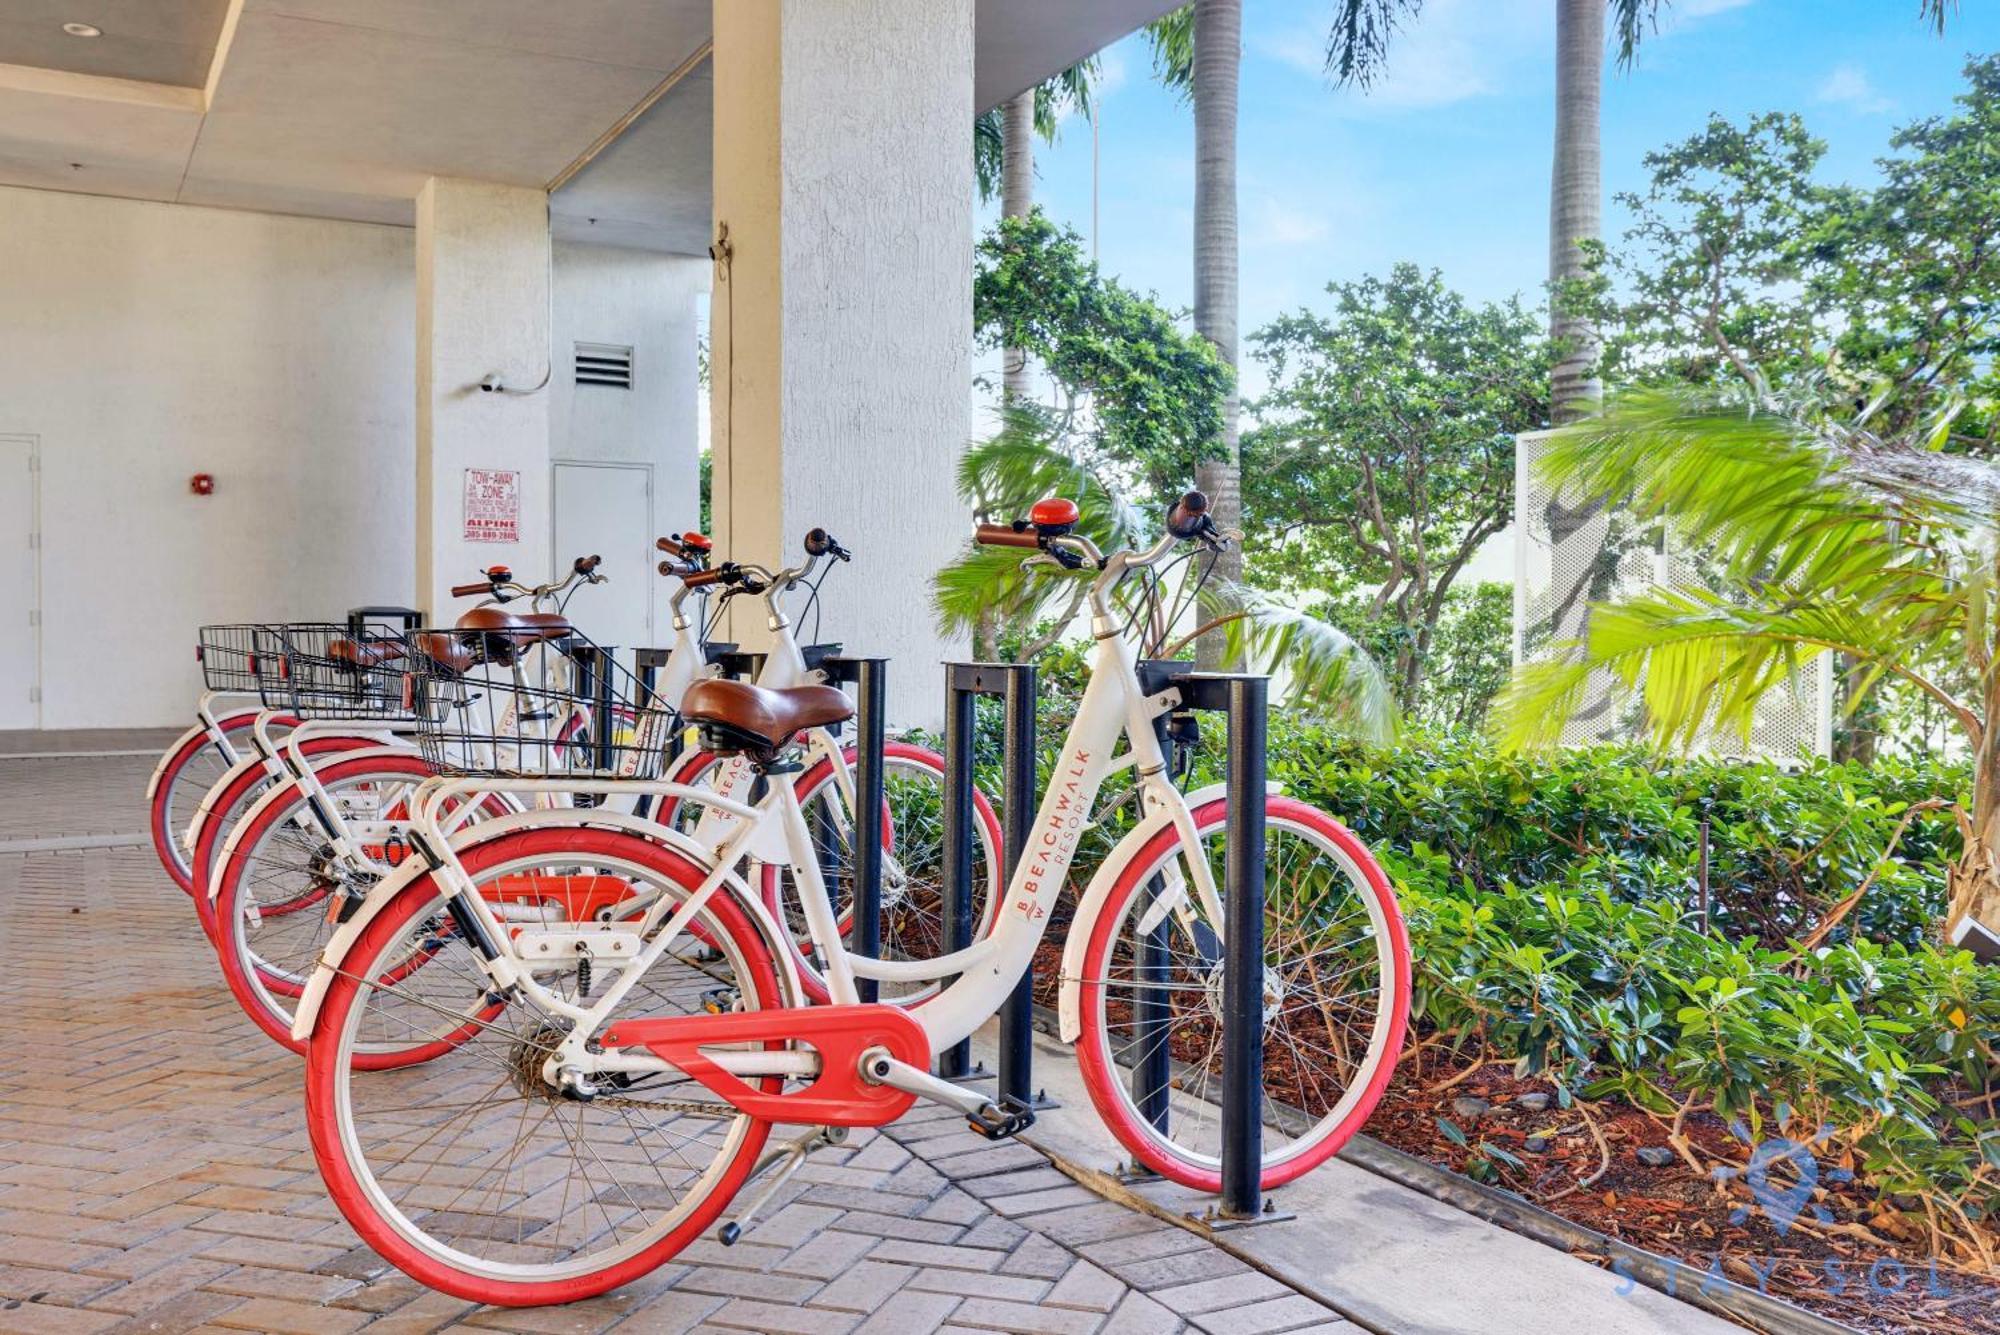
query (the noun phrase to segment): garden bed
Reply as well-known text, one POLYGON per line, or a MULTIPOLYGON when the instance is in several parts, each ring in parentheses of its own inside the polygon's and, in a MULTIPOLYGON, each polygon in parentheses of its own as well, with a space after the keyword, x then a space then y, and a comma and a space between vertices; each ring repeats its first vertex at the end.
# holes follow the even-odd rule
MULTIPOLYGON (((1510 1063, 1488 1061, 1400 1071, 1365 1129, 1375 1139, 1445 1169, 1515 1194, 1575 1223, 1684 1266, 1674 1280, 1688 1297, 1720 1277, 1862 1331, 2000 1332, 2000 1283, 1935 1261, 1921 1224, 1886 1206, 1831 1164, 1820 1170, 1817 1186, 1806 1186, 1790 1168, 1777 1168, 1760 1193, 1737 1177, 1724 1183, 1698 1173, 1671 1150, 1657 1120, 1614 1098, 1564 1108, 1549 1081, 1514 1078, 1510 1063), (1640 1162, 1641 1148, 1664 1155, 1662 1165, 1640 1162)), ((1752 1154, 1719 1118, 1697 1114, 1684 1124, 1685 1136, 1708 1163, 1741 1164, 1752 1154)), ((1578 1255, 1617 1268, 1613 1257, 1578 1255)))

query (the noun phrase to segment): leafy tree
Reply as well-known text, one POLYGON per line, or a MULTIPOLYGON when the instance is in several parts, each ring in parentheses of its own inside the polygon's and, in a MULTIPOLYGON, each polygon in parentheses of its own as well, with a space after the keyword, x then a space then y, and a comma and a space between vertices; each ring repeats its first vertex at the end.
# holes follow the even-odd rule
POLYGON ((1951 414, 1939 412, 1924 430, 1889 438, 1859 429, 1810 400, 1756 401, 1647 389, 1626 394, 1597 419, 1566 429, 1544 457, 1550 480, 1590 497, 1625 499, 1643 517, 1669 520, 1717 573, 1713 587, 1666 587, 1592 609, 1586 640, 1572 658, 1524 665, 1495 708, 1496 727, 1510 743, 1553 740, 1580 704, 1594 671, 1607 670, 1622 693, 1643 701, 1648 728, 1663 742, 1686 744, 1711 727, 1748 733, 1759 701, 1783 688, 1810 655, 1831 650, 1855 664, 1857 696, 1895 679, 1931 698, 1951 720, 1973 754, 1973 796, 1962 816, 1964 852, 1952 870, 1947 930, 1968 914, 2000 930, 2000 645, 1995 638, 1996 538, 2000 538, 2000 465, 1939 450, 1951 414))
POLYGON ((1615 378, 1658 383, 1714 384, 1731 378, 1751 387, 1789 380, 1814 364, 1824 310, 1801 294, 1805 278, 1799 236, 1813 225, 1818 209, 1811 176, 1825 149, 1796 115, 1774 113, 1755 117, 1742 127, 1714 115, 1700 133, 1644 157, 1651 179, 1646 190, 1617 197, 1636 219, 1610 266, 1632 294, 1614 314, 1620 329, 1610 340, 1609 367, 1615 378))
POLYGON ((1838 318, 1832 356, 1838 373, 1879 406, 1880 428, 1892 434, 1908 430, 1945 400, 1966 401, 1973 411, 1954 425, 1953 445, 1993 452, 2000 426, 1991 406, 2000 388, 1993 357, 2000 347, 2000 113, 2000 56, 1970 60, 1955 114, 1925 119, 1901 129, 1891 139, 1892 154, 1881 161, 1882 183, 1873 188, 1824 191, 1815 224, 1801 244, 1814 298, 1838 318))
POLYGON ((1303 312, 1279 319, 1252 337, 1259 357, 1270 369, 1272 389, 1257 407, 1264 423, 1246 442, 1246 487, 1253 532, 1268 545, 1257 579, 1296 593, 1352 583, 1370 589, 1366 614, 1390 625, 1396 695, 1405 709, 1416 707, 1445 602, 1468 560, 1513 516, 1513 434, 1546 424, 1549 411, 1548 349, 1539 315, 1514 300, 1477 306, 1446 287, 1440 276, 1406 264, 1379 278, 1328 287, 1336 302, 1329 317, 1303 312))
POLYGON ((1996 445, 1994 353, 2000 346, 2000 208, 2000 56, 1970 61, 1955 114, 1922 120, 1895 133, 1877 185, 1827 187, 1812 179, 1825 149, 1795 114, 1766 114, 1739 125, 1714 116, 1696 136, 1646 156, 1650 187, 1619 197, 1636 219, 1607 270, 1631 295, 1609 307, 1620 329, 1610 341, 1609 373, 1641 383, 1727 384, 1786 393, 1823 379, 1853 422, 1892 436, 1906 433, 1944 402, 1961 404, 1946 446, 1988 452, 1996 445))
POLYGON ((978 244, 973 288, 976 336, 985 347, 1022 349, 1042 362, 1062 398, 1062 409, 1045 420, 1052 432, 1066 441, 1081 436, 1070 448, 1145 478, 1147 492, 1165 495, 1183 490, 1220 435, 1223 401, 1234 379, 1206 340, 1182 330, 1173 316, 1152 301, 1099 274, 1073 230, 1058 227, 1037 209, 1024 219, 1003 218, 978 244))
MULTIPOLYGON (((1511 623, 1513 603, 1512 585, 1483 581, 1468 587, 1461 585, 1449 590, 1429 647, 1420 694, 1403 709, 1405 720, 1426 729, 1448 734, 1477 733, 1484 724, 1491 701, 1507 683, 1511 669, 1511 623)), ((1342 595, 1315 609, 1316 614, 1348 634, 1378 663, 1395 663, 1413 631, 1394 620, 1373 614, 1372 590, 1342 595)))

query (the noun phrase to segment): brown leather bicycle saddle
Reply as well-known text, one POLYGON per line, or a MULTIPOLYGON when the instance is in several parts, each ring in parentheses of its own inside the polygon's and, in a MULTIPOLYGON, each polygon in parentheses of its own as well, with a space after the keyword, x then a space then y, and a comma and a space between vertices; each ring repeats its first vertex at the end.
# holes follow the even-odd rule
POLYGON ((767 756, 783 748, 799 731, 841 722, 852 716, 853 707, 847 696, 835 687, 820 685, 773 689, 728 680, 710 679, 695 683, 686 693, 681 712, 687 722, 701 726, 711 749, 722 753, 745 751, 767 756))
POLYGON ((498 606, 487 605, 472 608, 461 614, 455 623, 455 629, 461 632, 500 635, 524 644, 540 639, 556 639, 573 633, 573 628, 565 616, 559 613, 513 612, 498 606))
POLYGON ((412 636, 412 642, 418 652, 437 666, 453 673, 461 674, 474 665, 478 657, 474 649, 460 642, 455 634, 442 632, 428 632, 412 636))
POLYGON ((357 668, 371 668, 401 658, 405 651, 399 642, 381 640, 359 641, 347 638, 332 640, 328 647, 328 657, 338 662, 351 664, 357 668))

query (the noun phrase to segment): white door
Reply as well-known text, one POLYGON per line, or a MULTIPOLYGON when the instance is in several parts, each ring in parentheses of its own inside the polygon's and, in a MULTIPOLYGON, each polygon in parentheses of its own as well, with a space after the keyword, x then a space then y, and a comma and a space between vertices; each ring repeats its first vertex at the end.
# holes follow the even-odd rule
MULTIPOLYGON (((553 477, 553 525, 555 574, 565 574, 576 557, 597 554, 604 559, 599 571, 609 582, 580 589, 568 605, 573 624, 593 641, 627 650, 654 645, 652 609, 656 583, 654 542, 651 465, 556 462, 553 477)), ((628 653, 619 656, 629 664, 628 653)))
POLYGON ((0 636, 0 729, 32 729, 40 726, 39 536, 36 438, 0 435, 0 554, 0 636))

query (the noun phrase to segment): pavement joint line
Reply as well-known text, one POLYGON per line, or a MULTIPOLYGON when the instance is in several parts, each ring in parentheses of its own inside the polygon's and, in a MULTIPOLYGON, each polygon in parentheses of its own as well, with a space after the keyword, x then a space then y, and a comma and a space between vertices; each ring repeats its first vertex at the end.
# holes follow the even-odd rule
POLYGON ((0 855, 89 850, 144 846, 151 842, 151 836, 143 832, 118 834, 67 836, 4 841, 0 841, 0 855))
POLYGON ((79 750, 0 752, 0 761, 120 757, 158 757, 161 753, 161 748, 146 749, 79 750))

